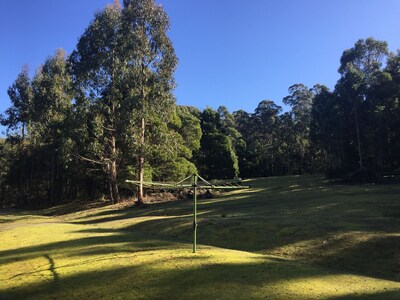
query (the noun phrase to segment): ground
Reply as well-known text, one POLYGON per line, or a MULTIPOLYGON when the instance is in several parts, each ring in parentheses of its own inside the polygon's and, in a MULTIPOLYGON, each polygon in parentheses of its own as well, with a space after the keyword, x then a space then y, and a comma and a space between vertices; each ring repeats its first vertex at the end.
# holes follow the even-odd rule
POLYGON ((276 299, 400 299, 400 186, 395 184, 369 185, 347 185, 335 183, 320 176, 292 176, 249 180, 250 189, 225 193, 213 199, 199 199, 198 253, 193 254, 191 244, 192 204, 190 200, 153 204, 145 207, 107 206, 75 211, 73 204, 37 211, 4 210, 0 212, 0 299, 276 299))

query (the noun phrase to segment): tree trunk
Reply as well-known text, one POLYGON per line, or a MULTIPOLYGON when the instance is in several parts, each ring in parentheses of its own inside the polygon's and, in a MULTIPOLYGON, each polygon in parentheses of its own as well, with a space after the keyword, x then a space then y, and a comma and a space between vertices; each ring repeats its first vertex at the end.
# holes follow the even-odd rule
POLYGON ((25 138, 25 123, 22 123, 21 134, 22 132, 22 144, 24 142, 25 138))
POLYGON ((119 201, 119 193, 117 181, 117 170, 116 163, 114 160, 112 163, 111 161, 110 172, 110 181, 111 191, 113 203, 118 203, 119 201))
POLYGON ((34 166, 33 157, 31 153, 30 160, 30 170, 29 187, 29 198, 32 199, 33 193, 32 186, 33 188, 33 170, 34 166))
POLYGON ((272 155, 271 170, 271 175, 274 176, 275 175, 274 172, 274 158, 275 160, 274 155, 273 153, 272 155))
POLYGON ((52 150, 51 167, 51 179, 50 196, 50 200, 51 204, 54 204, 54 193, 55 195, 54 186, 54 161, 55 151, 53 146, 52 150))
MULTIPOLYGON (((118 203, 120 199, 117 180, 117 164, 116 159, 117 161, 116 134, 116 127, 114 121, 115 116, 116 118, 116 107, 114 101, 110 101, 111 107, 111 123, 110 130, 111 134, 110 153, 109 174, 110 195, 113 203, 118 203)), ((114 50, 112 50, 112 76, 111 95, 115 96, 114 95, 114 84, 115 72, 114 67, 115 69, 114 60, 114 50)))
POLYGON ((119 193, 117 181, 117 173, 116 152, 116 144, 115 131, 112 132, 111 145, 111 161, 109 165, 109 169, 110 187, 111 198, 113 203, 118 203, 119 201, 119 193))
POLYGON ((143 148, 145 140, 145 121, 143 117, 141 120, 141 143, 139 159, 138 174, 138 181, 140 182, 138 188, 138 204, 143 204, 143 189, 144 169, 144 162, 145 164, 144 153, 143 148))
POLYGON ((358 147, 359 161, 360 169, 364 168, 363 167, 362 157, 361 148, 361 143, 360 132, 359 123, 357 107, 355 107, 355 111, 356 127, 357 139, 358 147))

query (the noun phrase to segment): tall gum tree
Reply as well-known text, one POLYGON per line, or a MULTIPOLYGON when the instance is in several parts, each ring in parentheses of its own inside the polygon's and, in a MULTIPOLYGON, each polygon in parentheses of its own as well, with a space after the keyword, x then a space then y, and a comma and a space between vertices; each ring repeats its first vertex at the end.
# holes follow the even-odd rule
MULTIPOLYGON (((171 92, 175 86, 173 75, 177 64, 177 60, 172 43, 167 34, 170 25, 168 17, 162 7, 151 0, 124 0, 122 13, 124 30, 124 49, 131 49, 128 62, 131 86, 127 90, 127 97, 130 107, 132 123, 132 131, 136 141, 133 145, 137 150, 138 160, 138 181, 143 182, 145 161, 149 151, 150 139, 146 139, 146 131, 148 127, 153 127, 160 123, 167 122, 175 102, 171 92)), ((141 183, 138 188, 138 204, 143 203, 143 186, 141 183)))
MULTIPOLYGON (((117 169, 120 158, 120 144, 129 144, 138 162, 138 172, 139 181, 143 182, 145 162, 150 153, 152 137, 156 136, 157 128, 165 127, 175 103, 171 92, 174 87, 173 74, 176 68, 177 62, 172 43, 166 33, 169 28, 169 20, 163 9, 152 0, 126 0, 121 7, 118 1, 97 14, 78 42, 77 49, 71 55, 71 64, 77 93, 76 102, 79 112, 87 114, 86 122, 92 123, 86 136, 91 136, 92 145, 87 152, 91 157, 80 157, 94 164, 100 164, 107 175, 110 189, 110 195, 113 202, 117 202, 119 198, 117 179, 117 169)), ((138 188, 138 203, 143 203, 143 184, 138 188)))
POLYGON ((361 124, 362 120, 364 105, 367 101, 369 96, 369 91, 373 84, 378 74, 381 73, 382 67, 388 56, 388 46, 386 42, 374 40, 373 38, 359 39, 353 47, 344 51, 341 57, 339 72, 341 76, 335 88, 335 90, 349 114, 353 115, 355 127, 357 150, 360 170, 364 167, 363 140, 365 130, 361 124))
POLYGON ((7 92, 11 101, 12 106, 5 111, 5 116, 0 116, 1 124, 8 127, 8 129, 15 130, 20 129, 22 141, 24 141, 26 133, 27 128, 30 121, 30 117, 32 101, 32 92, 31 81, 29 75, 29 69, 28 65, 23 66, 14 83, 8 88, 7 92))
POLYGON ((262 100, 258 105, 252 117, 254 124, 256 143, 256 151, 260 153, 260 168, 264 175, 275 175, 274 167, 277 156, 277 137, 276 135, 279 124, 279 113, 281 112, 282 108, 274 103, 272 100, 262 100))
MULTIPOLYGON (((48 58, 35 75, 32 82, 32 89, 33 91, 31 131, 30 135, 33 146, 37 149, 41 147, 47 147, 51 158, 50 171, 50 178, 49 199, 51 203, 61 199, 66 165, 69 156, 68 143, 68 132, 67 119, 71 112, 72 102, 71 77, 68 72, 66 60, 67 56, 64 50, 58 49, 54 56, 48 58)), ((31 162, 31 170, 33 163, 31 162)), ((44 170, 36 170, 39 172, 44 170)))
POLYGON ((88 145, 85 155, 79 154, 80 158, 93 164, 101 166, 107 176, 110 197, 113 203, 120 201, 117 180, 118 144, 118 133, 123 122, 118 116, 123 109, 121 93, 121 86, 126 78, 126 55, 121 47, 123 38, 122 33, 122 17, 120 4, 116 3, 107 7, 102 11, 96 14, 93 20, 78 41, 77 48, 71 55, 70 62, 76 93, 76 111, 85 116, 80 118, 83 126, 77 130, 87 129, 88 145), (85 127, 86 123, 90 125, 85 127))
POLYGON ((290 114, 293 120, 293 128, 295 136, 296 153, 299 158, 298 171, 301 175, 304 171, 303 168, 304 168, 307 156, 309 153, 309 136, 311 117, 311 110, 312 108, 314 95, 313 95, 312 91, 303 84, 295 84, 290 86, 288 90, 290 94, 283 98, 283 103, 290 106, 292 109, 290 114))

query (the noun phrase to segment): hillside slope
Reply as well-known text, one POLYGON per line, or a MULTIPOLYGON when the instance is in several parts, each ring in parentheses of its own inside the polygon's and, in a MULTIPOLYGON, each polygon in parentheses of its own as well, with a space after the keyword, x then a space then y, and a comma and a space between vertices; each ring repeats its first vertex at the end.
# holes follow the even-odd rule
POLYGON ((43 299, 120 298, 133 299, 202 299, 206 297, 216 299, 359 299, 367 297, 379 299, 400 299, 400 206, 399 201, 400 187, 396 185, 365 185, 359 186, 339 185, 317 176, 303 176, 260 179, 248 181, 252 189, 226 193, 213 199, 200 199, 199 206, 198 254, 191 253, 191 218, 192 202, 188 200, 150 205, 144 208, 108 206, 65 214, 69 206, 62 206, 38 212, 3 211, 0 217, 0 298, 43 299))

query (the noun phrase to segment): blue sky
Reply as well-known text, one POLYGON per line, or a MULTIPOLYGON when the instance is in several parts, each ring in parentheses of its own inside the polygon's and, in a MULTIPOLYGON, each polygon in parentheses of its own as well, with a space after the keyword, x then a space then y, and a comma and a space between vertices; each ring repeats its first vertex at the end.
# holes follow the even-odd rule
MULTIPOLYGON (((344 49, 351 48, 359 38, 372 37, 389 42, 389 49, 394 51, 400 48, 400 1, 396 0, 279 0, 157 0, 165 9, 171 20, 170 35, 180 62, 175 78, 178 85, 175 91, 178 104, 192 105, 202 109, 208 106, 216 108, 220 105, 226 105, 230 111, 241 109, 252 112, 261 100, 270 99, 281 105, 289 86, 295 83, 303 83, 310 87, 317 83, 324 84, 332 88, 338 78, 339 59, 344 49)), ((6 90, 13 83, 23 64, 29 64, 33 73, 55 49, 61 47, 69 53, 73 50, 78 39, 93 17, 94 13, 113 0, 32 0, 9 1, 0 1, 0 112, 4 111, 10 104, 6 90)))

